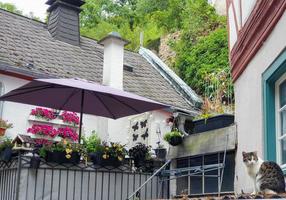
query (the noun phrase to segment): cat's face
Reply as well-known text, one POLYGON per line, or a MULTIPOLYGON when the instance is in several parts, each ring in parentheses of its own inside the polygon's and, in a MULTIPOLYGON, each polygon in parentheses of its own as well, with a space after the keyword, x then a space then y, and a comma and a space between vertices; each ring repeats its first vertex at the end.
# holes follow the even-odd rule
POLYGON ((250 166, 255 164, 259 161, 258 160, 257 152, 242 152, 243 160, 243 161, 246 166, 250 166))

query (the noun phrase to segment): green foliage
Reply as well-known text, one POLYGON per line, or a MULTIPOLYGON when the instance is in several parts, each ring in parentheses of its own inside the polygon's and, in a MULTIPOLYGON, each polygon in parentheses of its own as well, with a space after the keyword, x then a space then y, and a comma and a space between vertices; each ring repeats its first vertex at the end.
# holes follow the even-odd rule
POLYGON ((18 14, 22 14, 22 11, 18 10, 15 5, 14 5, 10 3, 4 3, 0 2, 0 8, 1 8, 10 12, 17 13, 18 14))
POLYGON ((12 140, 6 137, 7 138, 4 138, 2 142, 0 144, 0 151, 1 153, 4 149, 5 151, 5 148, 12 148, 13 147, 12 140))
MULTIPOLYGON (((223 28, 218 28, 210 33, 209 35, 200 37, 197 38, 197 42, 193 44, 181 43, 177 46, 179 53, 176 60, 176 66, 179 70, 181 75, 188 84, 196 90, 200 94, 204 94, 208 87, 206 79, 207 76, 212 73, 217 74, 223 71, 227 71, 229 73, 228 53, 227 34, 225 27, 221 27, 223 28)), ((212 88, 217 84, 219 80, 212 79, 210 82, 212 88)), ((231 79, 229 77, 227 85, 231 83, 231 79)))
POLYGON ((183 137, 182 133, 177 130, 172 130, 174 131, 169 132, 164 135, 164 140, 168 142, 172 141, 171 140, 171 138, 176 137, 183 137))
POLYGON ((91 135, 89 137, 85 138, 84 137, 82 138, 83 144, 84 147, 85 145, 86 150, 88 153, 92 153, 96 152, 101 151, 101 140, 98 135, 97 135, 95 131, 93 131, 91 135))

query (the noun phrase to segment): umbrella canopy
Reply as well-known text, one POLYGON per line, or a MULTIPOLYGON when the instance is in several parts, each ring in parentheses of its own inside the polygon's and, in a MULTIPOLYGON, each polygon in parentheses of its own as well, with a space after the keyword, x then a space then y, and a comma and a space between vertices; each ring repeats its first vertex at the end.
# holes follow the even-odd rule
MULTIPOLYGON (((114 119, 137 114, 153 110, 170 107, 168 105, 162 104, 146 98, 130 93, 84 80, 74 79, 35 79, 29 83, 4 95, 0 97, 0 101, 9 101, 40 106, 48 107, 56 109, 72 111, 81 113, 80 121, 82 118, 82 113, 90 114, 114 119)), ((81 134, 81 129, 82 121, 80 123, 80 136, 81 134)))

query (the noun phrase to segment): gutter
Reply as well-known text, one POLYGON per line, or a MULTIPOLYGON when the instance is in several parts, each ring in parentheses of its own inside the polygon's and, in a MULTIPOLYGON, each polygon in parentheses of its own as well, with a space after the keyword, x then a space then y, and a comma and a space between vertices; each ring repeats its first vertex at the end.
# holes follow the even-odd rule
POLYGON ((16 77, 28 80, 31 80, 39 78, 56 78, 56 76, 47 75, 47 74, 34 71, 32 69, 28 69, 23 67, 24 68, 18 68, 20 67, 13 66, 4 62, 0 61, 0 73, 7 74, 5 75, 10 75, 16 77))

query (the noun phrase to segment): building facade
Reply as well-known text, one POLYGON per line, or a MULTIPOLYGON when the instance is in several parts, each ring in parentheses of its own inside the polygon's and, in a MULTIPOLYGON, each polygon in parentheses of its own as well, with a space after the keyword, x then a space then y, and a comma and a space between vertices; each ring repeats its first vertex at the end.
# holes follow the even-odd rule
POLYGON ((276 161, 284 171, 286 160, 285 115, 285 97, 286 48, 286 40, 285 36, 286 28, 286 1, 280 0, 275 1, 245 0, 227 0, 228 27, 231 70, 234 83, 235 97, 235 120, 237 124, 237 130, 238 142, 236 158, 235 181, 235 188, 237 193, 253 191, 252 181, 247 174, 242 159, 242 151, 257 151, 259 156, 263 159, 276 161))

